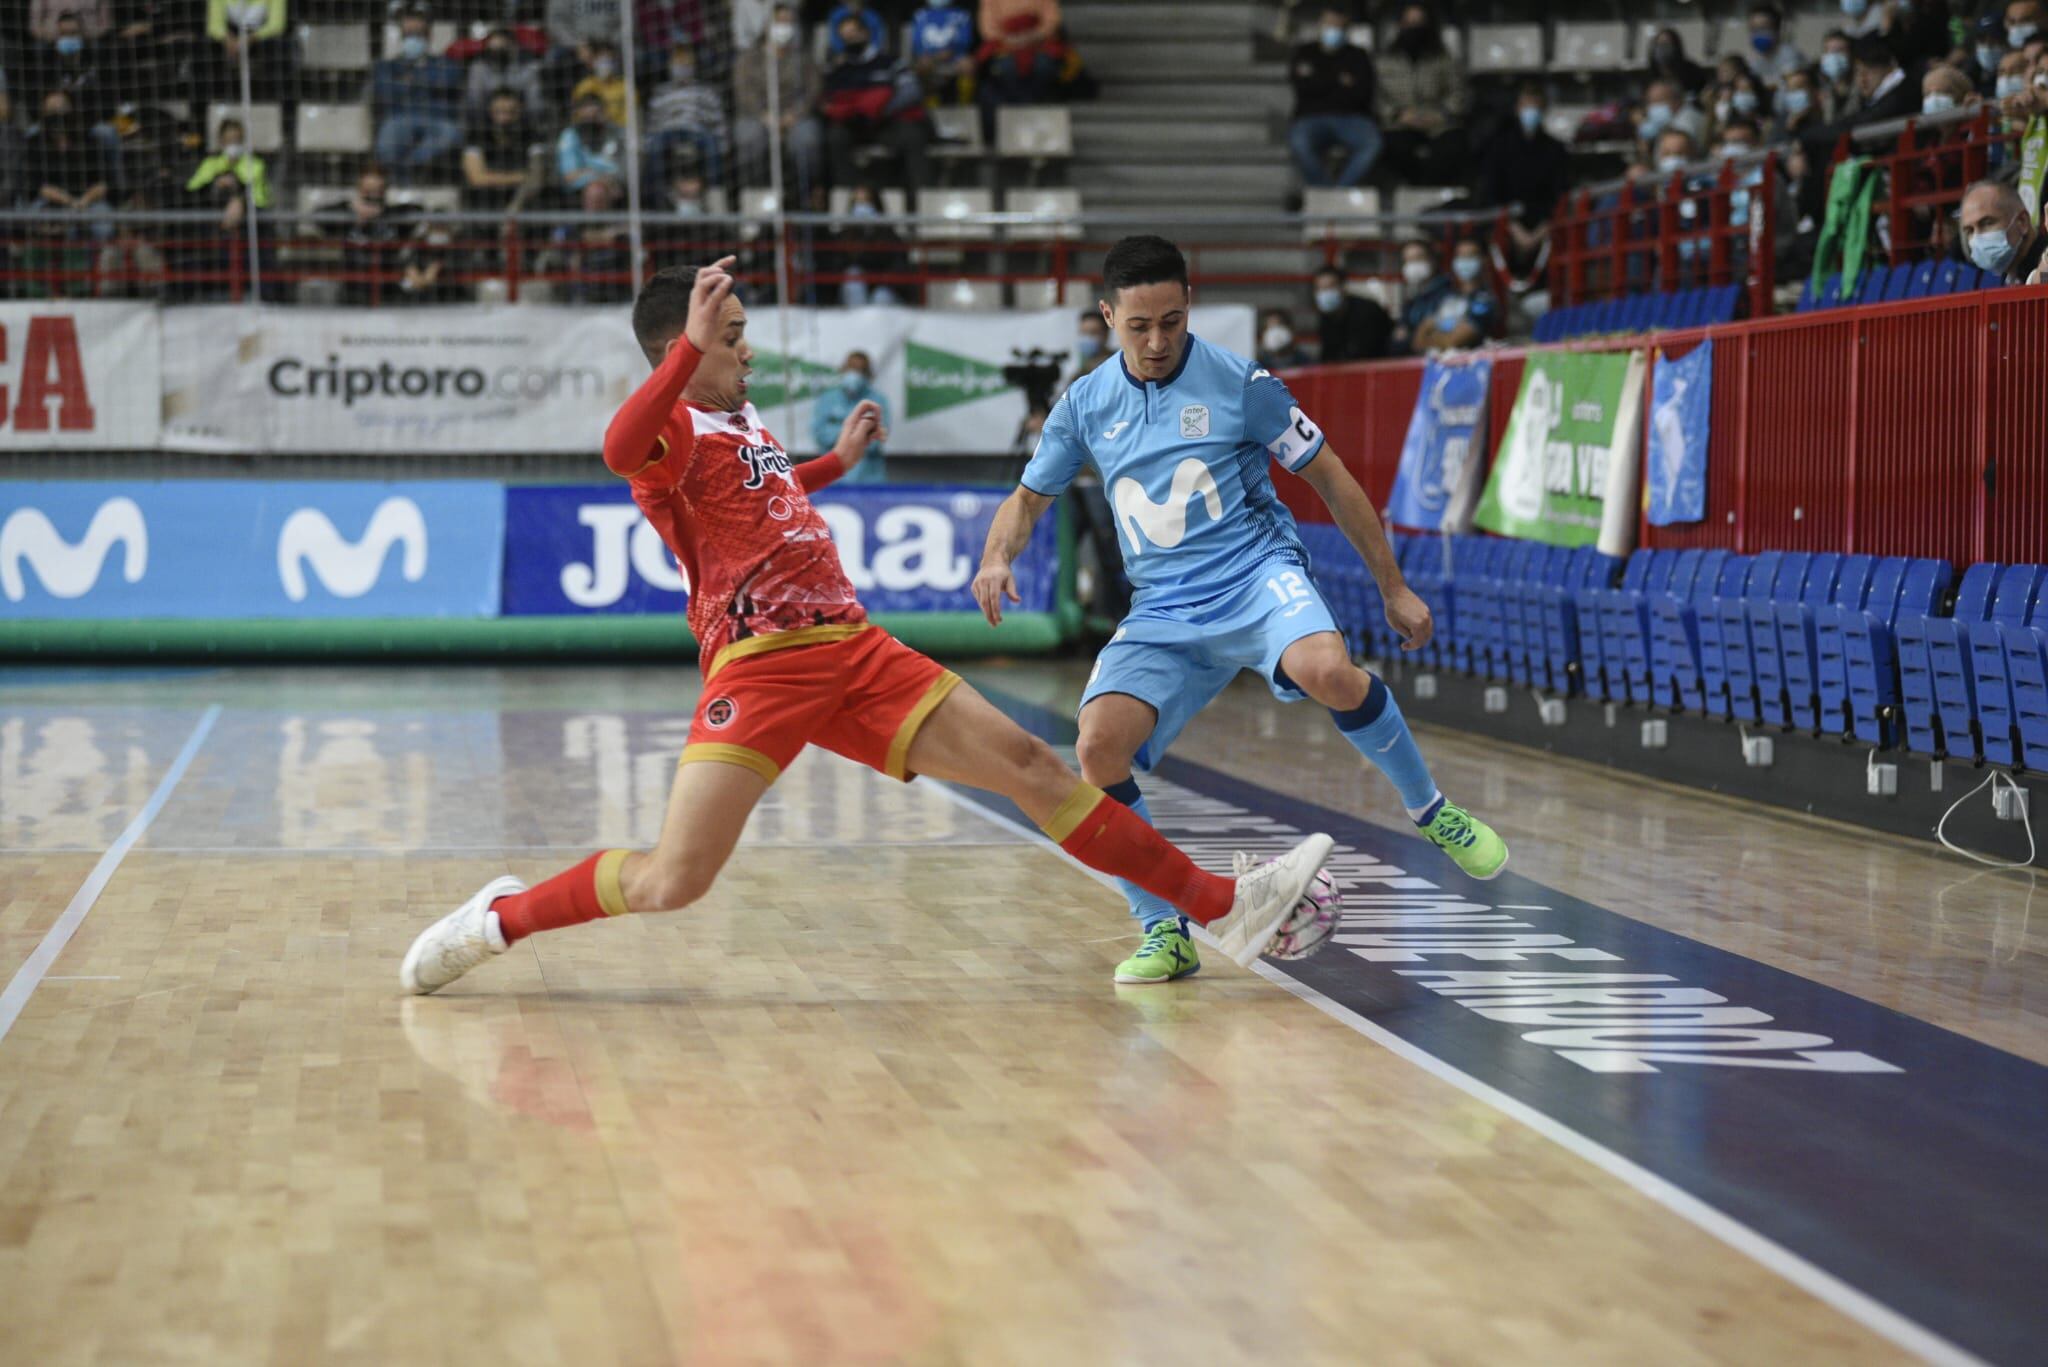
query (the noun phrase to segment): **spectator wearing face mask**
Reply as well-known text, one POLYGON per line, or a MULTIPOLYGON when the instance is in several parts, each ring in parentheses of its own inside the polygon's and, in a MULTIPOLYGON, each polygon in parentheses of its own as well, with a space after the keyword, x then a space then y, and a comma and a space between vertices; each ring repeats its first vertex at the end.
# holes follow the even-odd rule
MULTIPOLYGON (((845 422, 859 403, 866 399, 881 406, 883 428, 889 423, 886 397, 873 385, 873 363, 866 351, 856 350, 848 353, 840 369, 837 384, 819 394, 813 402, 812 439, 820 450, 830 450, 845 422)), ((886 482, 886 452, 881 440, 870 443, 861 461, 845 476, 843 482, 859 484, 880 484, 886 482)))
POLYGON ((1391 339, 1390 354, 1407 354, 1412 351, 1414 334, 1434 313, 1442 298, 1451 288, 1450 277, 1439 268, 1437 252, 1425 242, 1411 240, 1402 245, 1400 271, 1404 294, 1400 317, 1391 339))
POLYGON ((243 124, 237 119, 223 119, 216 132, 216 151, 201 161, 186 180, 186 192, 221 211, 221 230, 233 234, 243 226, 248 208, 267 209, 272 205, 265 161, 249 149, 243 124))
POLYGON ((1257 365, 1268 370, 1278 371, 1309 364, 1313 360, 1299 342, 1287 310, 1274 308, 1263 311, 1259 317, 1259 331, 1256 358, 1257 365))
POLYGON ((1824 40, 1822 53, 1816 65, 1819 73, 1823 121, 1831 123, 1847 119, 1860 108, 1861 98, 1853 80, 1852 38, 1844 29, 1830 32, 1824 40))
POLYGON ((1332 5, 1322 10, 1317 40, 1297 45, 1290 60, 1294 107, 1289 133, 1290 150, 1305 186, 1354 188, 1365 181, 1380 153, 1383 135, 1373 116, 1377 85, 1371 54, 1349 42, 1344 11, 1332 5), (1342 154, 1344 162, 1333 178, 1328 166, 1332 151, 1342 154))
POLYGON ((487 117, 492 99, 499 91, 510 91, 519 99, 526 115, 537 122, 546 118, 547 108, 540 64, 528 58, 520 48, 511 29, 502 26, 492 29, 467 68, 464 105, 467 117, 476 121, 487 117))
POLYGON ((571 98, 572 105, 594 95, 603 102, 606 115, 610 122, 622 128, 626 123, 626 105, 627 89, 616 46, 608 43, 597 43, 590 46, 590 54, 585 68, 586 74, 572 87, 571 98))
MULTIPOLYGON (((1713 124, 1716 129, 1735 118, 1758 118, 1765 112, 1764 84, 1746 71, 1716 97, 1713 112, 1713 124)), ((1705 133, 1694 133, 1696 139, 1702 138, 1705 133)))
POLYGON ((931 131, 915 81, 875 43, 861 44, 866 30, 855 16, 846 16, 838 26, 843 49, 828 59, 824 73, 821 109, 824 116, 826 152, 835 184, 851 185, 861 177, 855 151, 865 144, 880 143, 895 155, 901 169, 903 186, 911 195, 928 182, 928 149, 931 131))
POLYGON ((1797 137, 1800 133, 1822 121, 1823 114, 1819 101, 1819 80, 1812 71, 1799 71, 1788 76, 1784 85, 1777 93, 1775 100, 1776 123, 1774 140, 1797 137))
POLYGON ((485 116, 473 124, 462 159, 464 183, 462 204, 469 211, 513 214, 522 210, 537 192, 542 179, 545 152, 518 94, 510 88, 497 91, 490 99, 485 116))
POLYGON ((776 4, 760 37, 741 49, 733 72, 734 148, 743 182, 757 183, 766 179, 771 138, 781 138, 787 165, 797 188, 796 203, 805 203, 822 179, 825 138, 817 108, 821 92, 820 77, 800 36, 793 5, 776 4), (769 101, 769 62, 774 61, 778 103, 772 111, 769 101))
POLYGON ((89 226, 96 237, 111 237, 108 197, 113 179, 105 149, 95 140, 61 88, 45 95, 40 121, 29 131, 24 148, 24 183, 30 195, 29 208, 68 225, 89 226))
POLYGON ((78 16, 68 11, 58 16, 55 40, 36 50, 32 77, 33 87, 44 91, 61 90, 69 97, 72 113, 90 127, 100 127, 112 116, 115 101, 110 72, 105 69, 98 44, 88 37, 78 16))
POLYGON ((1469 84, 1461 66, 1446 48, 1439 25, 1426 5, 1410 3, 1402 6, 1396 36, 1376 64, 1379 87, 1379 121, 1384 137, 1383 157, 1396 176, 1408 184, 1460 184, 1467 174, 1464 124, 1472 107, 1469 84))
POLYGON ((379 161, 390 168, 402 183, 452 154, 461 144, 462 71, 456 64, 429 51, 429 18, 423 9, 409 10, 400 20, 400 56, 379 61, 373 73, 373 104, 378 120, 376 152, 379 161))
POLYGON ((1502 311, 1486 282, 1484 253, 1477 240, 1467 238, 1457 243, 1449 289, 1439 297, 1436 307, 1417 327, 1412 338, 1412 349, 1417 353, 1474 348, 1500 331, 1502 311))
POLYGON ((1654 160, 1656 141, 1668 131, 1683 132, 1696 143, 1705 135, 1707 124, 1706 116, 1696 107, 1685 101, 1675 85, 1665 80, 1650 84, 1646 91, 1643 102, 1637 111, 1638 160, 1647 163, 1654 160))
POLYGON ((647 102, 645 156, 649 175, 657 181, 667 179, 666 160, 677 148, 694 146, 704 174, 713 183, 722 183, 726 132, 725 106, 721 91, 700 79, 695 56, 688 47, 673 48, 664 78, 653 90, 647 102))
POLYGON ((1388 354, 1393 328, 1392 319, 1378 303, 1349 292, 1343 271, 1332 264, 1317 271, 1313 278, 1313 304, 1316 311, 1320 358, 1326 362, 1374 359, 1388 354))
POLYGON ((1072 379, 1078 379, 1090 373, 1110 357, 1108 326, 1098 309, 1088 309, 1079 315, 1074 351, 1078 366, 1072 379))
POLYGON ((1684 48, 1682 36, 1673 28, 1663 28, 1654 34, 1648 49, 1648 68, 1645 75, 1646 82, 1671 82, 1687 95, 1695 95, 1709 83, 1709 72, 1689 57, 1684 48))
POLYGON ((1997 181, 1982 181, 1970 187, 1963 200, 1959 218, 1965 254, 1971 263, 2009 284, 2021 284, 2040 271, 2048 242, 2035 215, 2031 215, 2015 189, 1997 181))
POLYGON ((1774 3, 1760 3, 1751 6, 1748 17, 1749 30, 1747 60, 1751 71, 1765 88, 1775 87, 1785 75, 1806 65, 1806 58, 1783 35, 1783 14, 1774 3))
POLYGON ((1962 71, 1952 66, 1937 65, 1929 67, 1921 80, 1921 112, 1928 116, 1945 115, 1960 109, 1974 109, 1980 102, 1974 87, 1962 71))
POLYGON ((1986 97, 1993 95, 1999 67, 2008 49, 2001 15, 1986 12, 1978 19, 1972 29, 1972 39, 1969 45, 1971 59, 1967 73, 1980 94, 1986 97))
POLYGON ((622 131, 607 118, 603 99, 592 94, 577 101, 572 122, 562 133, 557 144, 557 165, 559 180, 585 212, 606 213, 624 201, 624 149, 622 131))
POLYGON ((1508 218, 1510 271, 1518 276, 1524 275, 1537 261, 1547 238, 1551 211, 1571 185, 1569 150, 1543 127, 1547 99, 1541 87, 1532 83, 1519 91, 1513 121, 1502 123, 1482 150, 1476 196, 1479 205, 1490 207, 1519 203, 1521 210, 1508 218))

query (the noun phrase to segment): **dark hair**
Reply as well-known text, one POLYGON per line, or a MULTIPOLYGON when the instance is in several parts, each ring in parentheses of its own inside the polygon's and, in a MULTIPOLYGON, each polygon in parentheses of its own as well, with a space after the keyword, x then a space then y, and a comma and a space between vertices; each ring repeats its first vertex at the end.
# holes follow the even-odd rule
POLYGON ((1746 130, 1754 137, 1761 141, 1761 128, 1756 120, 1747 116, 1739 115, 1731 118, 1723 124, 1721 130, 1723 134, 1741 129, 1746 130))
POLYGON ((1082 310, 1078 314, 1079 321, 1084 323, 1092 321, 1098 323, 1104 323, 1101 313, 1098 309, 1091 308, 1082 310))
POLYGON ((632 324, 636 340, 650 360, 658 363, 668 344, 685 329, 698 268, 694 266, 671 266, 659 270, 646 280, 635 300, 632 313, 632 324))
POLYGON ((1346 278, 1346 274, 1342 267, 1333 263, 1325 263, 1317 268, 1312 275, 1312 280, 1316 280, 1326 275, 1335 275, 1341 284, 1346 278))
POLYGON ((1874 32, 1857 38, 1853 41, 1851 51, 1852 61, 1856 64, 1882 70, 1898 65, 1897 58, 1886 41, 1874 32))
POLYGON ((1104 259, 1103 286, 1105 296, 1113 301, 1123 288, 1175 281, 1188 288, 1188 273, 1185 258, 1174 243, 1155 235, 1126 236, 1113 245, 1104 259))
POLYGON ((1782 29, 1783 21, 1783 14, 1776 4, 1765 1, 1752 4, 1748 12, 1750 19, 1761 15, 1767 17, 1771 22, 1774 29, 1782 29))

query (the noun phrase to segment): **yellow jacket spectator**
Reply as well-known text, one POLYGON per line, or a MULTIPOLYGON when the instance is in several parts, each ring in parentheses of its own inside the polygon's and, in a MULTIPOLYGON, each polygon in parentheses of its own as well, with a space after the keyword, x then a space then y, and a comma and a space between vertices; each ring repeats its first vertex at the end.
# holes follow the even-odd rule
POLYGON ((209 37, 219 41, 233 35, 240 35, 255 39, 273 39, 284 33, 287 20, 287 0, 208 0, 207 31, 209 37))

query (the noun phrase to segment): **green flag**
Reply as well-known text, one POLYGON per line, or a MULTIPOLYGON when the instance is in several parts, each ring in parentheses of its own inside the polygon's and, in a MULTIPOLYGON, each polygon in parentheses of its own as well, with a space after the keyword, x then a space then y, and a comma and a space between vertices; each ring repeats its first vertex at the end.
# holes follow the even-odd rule
POLYGON ((749 380, 748 397, 765 416, 787 399, 803 403, 837 383, 838 368, 796 357, 789 358, 790 393, 784 394, 784 358, 774 351, 756 350, 752 363, 752 374, 749 380))
POLYGON ((1639 459, 1642 362, 1632 353, 1530 353, 1519 390, 1475 518, 1478 526, 1506 535, 1566 546, 1597 544, 1609 554, 1623 554, 1633 545, 1636 475, 1639 459))

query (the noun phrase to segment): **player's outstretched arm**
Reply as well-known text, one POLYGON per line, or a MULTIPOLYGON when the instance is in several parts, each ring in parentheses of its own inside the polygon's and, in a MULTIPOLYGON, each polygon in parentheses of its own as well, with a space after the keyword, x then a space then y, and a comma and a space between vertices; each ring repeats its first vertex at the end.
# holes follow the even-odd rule
POLYGON ((1054 496, 1041 494, 1021 485, 1000 506, 995 516, 986 542, 982 564, 972 584, 973 597, 992 626, 1001 624, 1004 598, 1013 603, 1021 603, 1011 568, 1013 562, 1029 542, 1033 527, 1054 501, 1054 496))
POLYGON ((1403 650, 1416 650, 1427 644, 1434 630, 1430 608, 1407 586, 1378 515, 1365 492, 1327 443, 1318 456, 1297 472, 1322 498, 1340 529, 1355 548, 1374 577, 1385 603, 1388 621, 1403 638, 1403 650))
POLYGON ((671 340, 660 364, 619 410, 608 427, 603 450, 606 465, 615 473, 629 478, 663 455, 656 447, 678 401, 706 351, 719 335, 719 313, 735 282, 729 272, 737 259, 729 256, 697 272, 683 335, 671 340))

